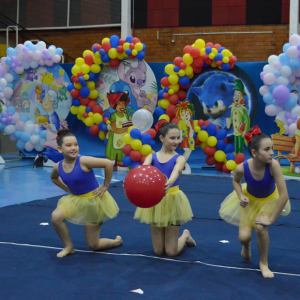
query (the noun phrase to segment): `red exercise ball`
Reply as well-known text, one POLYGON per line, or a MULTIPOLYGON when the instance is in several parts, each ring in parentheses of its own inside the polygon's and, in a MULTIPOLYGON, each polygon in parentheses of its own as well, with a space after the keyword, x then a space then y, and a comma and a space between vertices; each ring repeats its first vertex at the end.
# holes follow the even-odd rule
POLYGON ((162 200, 165 195, 165 186, 166 180, 164 176, 161 171, 154 167, 149 165, 141 165, 131 170, 127 175, 124 181, 124 190, 127 198, 130 202, 138 207, 144 208, 148 208, 152 207, 156 205, 162 200))
POLYGON ((243 153, 239 153, 238 154, 237 153, 235 157, 235 161, 238 165, 239 164, 245 161, 245 155, 243 153))

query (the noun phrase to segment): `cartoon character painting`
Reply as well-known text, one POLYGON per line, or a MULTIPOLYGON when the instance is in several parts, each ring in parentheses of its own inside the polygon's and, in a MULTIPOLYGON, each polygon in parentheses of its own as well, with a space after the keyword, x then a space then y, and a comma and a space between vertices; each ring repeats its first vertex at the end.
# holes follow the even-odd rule
POLYGON ((30 111, 30 101, 29 97, 28 92, 26 92, 26 91, 22 93, 21 100, 21 112, 24 113, 29 113, 30 111))
POLYGON ((33 81, 38 79, 38 75, 36 75, 37 73, 34 69, 30 68, 27 70, 27 73, 26 80, 33 82, 33 81))
POLYGON ((245 105, 245 101, 244 97, 246 94, 244 89, 244 85, 241 79, 234 80, 235 86, 233 89, 234 93, 233 100, 233 104, 230 105, 231 111, 231 117, 227 119, 227 128, 230 128, 231 123, 233 127, 235 154, 243 153, 243 145, 245 141, 244 137, 246 132, 250 127, 250 118, 248 114, 248 111, 245 105))
POLYGON ((12 103, 15 108, 16 112, 21 113, 21 95, 18 92, 14 93, 14 94, 12 98, 12 103))

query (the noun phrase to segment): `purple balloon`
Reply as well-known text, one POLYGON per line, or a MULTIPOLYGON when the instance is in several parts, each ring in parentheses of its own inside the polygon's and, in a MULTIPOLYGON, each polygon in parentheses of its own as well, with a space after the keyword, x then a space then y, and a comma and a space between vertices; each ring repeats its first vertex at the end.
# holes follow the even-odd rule
POLYGON ((29 52, 29 48, 25 47, 24 46, 23 51, 25 54, 29 52))
POLYGON ((23 64, 23 62, 19 60, 17 60, 16 65, 18 66, 22 66, 23 64))
POLYGON ((0 66, 0 78, 2 78, 3 73, 3 69, 1 65, 0 66))
POLYGON ((12 58, 11 56, 11 61, 15 63, 17 60, 15 56, 13 56, 12 58))
POLYGON ((7 122, 8 123, 9 121, 9 124, 12 120, 12 116, 8 116, 7 119, 6 123, 7 122))
POLYGON ((8 114, 6 111, 2 111, 1 115, 3 115, 1 116, 5 118, 9 115, 8 114))
POLYGON ((290 119, 292 115, 291 114, 290 112, 286 112, 285 114, 285 118, 288 119, 290 119))
POLYGON ((288 120, 287 118, 287 124, 289 124, 289 125, 293 123, 293 121, 290 117, 288 120))
POLYGON ((6 125, 7 119, 6 117, 2 117, 1 120, 1 121, 4 125, 5 123, 6 125))
POLYGON ((16 67, 16 63, 12 63, 11 66, 12 69, 15 69, 16 67))
POLYGON ((298 44, 297 47, 298 50, 300 50, 300 44, 298 44))
POLYGON ((290 97, 290 93, 289 89, 285 86, 283 85, 279 85, 274 89, 272 94, 275 100, 279 103, 285 103, 288 99, 290 97))
POLYGON ((264 76, 268 73, 264 72, 261 72, 260 75, 261 80, 263 80, 264 76))
POLYGON ((291 117, 293 121, 295 121, 299 118, 298 117, 297 115, 292 115, 292 117, 291 117))
POLYGON ((12 116, 14 114, 12 112, 8 112, 8 116, 12 116))

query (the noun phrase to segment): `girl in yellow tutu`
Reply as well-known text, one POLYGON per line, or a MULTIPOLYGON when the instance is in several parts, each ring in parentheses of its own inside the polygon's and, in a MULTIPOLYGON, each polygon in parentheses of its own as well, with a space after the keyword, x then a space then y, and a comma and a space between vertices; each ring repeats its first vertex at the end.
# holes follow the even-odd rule
POLYGON ((264 278, 273 278, 274 274, 268 269, 268 255, 269 241, 268 226, 274 223, 280 214, 285 216, 289 214, 291 209, 286 186, 285 180, 282 174, 280 166, 277 161, 273 159, 273 145, 272 141, 269 137, 261 132, 257 125, 246 133, 245 138, 248 144, 248 149, 252 158, 239 165, 236 169, 233 181, 234 191, 223 201, 219 212, 221 217, 227 222, 239 226, 239 241, 243 245, 241 255, 244 260, 250 261, 251 257, 251 244, 252 232, 254 228, 257 235, 257 241, 260 258, 259 267, 264 278), (246 183, 241 184, 241 180, 244 176, 246 183))
POLYGON ((196 245, 188 230, 184 230, 180 238, 179 235, 180 225, 185 223, 191 220, 193 215, 188 199, 183 192, 179 189, 178 182, 178 178, 185 165, 186 161, 184 157, 176 153, 175 150, 180 143, 180 131, 177 125, 166 121, 162 119, 155 127, 163 144, 162 148, 159 152, 148 155, 143 165, 152 165, 157 168, 165 175, 166 179, 165 189, 166 195, 156 206, 149 208, 137 208, 135 214, 134 219, 140 219, 142 222, 150 224, 151 233, 153 248, 156 255, 160 256, 166 253, 169 257, 177 256, 181 251, 185 245, 192 247, 196 245))
POLYGON ((59 258, 75 252, 65 220, 76 224, 85 226, 85 234, 88 247, 93 250, 100 250, 117 247, 123 242, 119 235, 114 239, 99 239, 102 223, 107 220, 116 217, 119 211, 118 206, 107 190, 111 180, 113 172, 113 164, 110 160, 83 156, 79 156, 79 149, 76 137, 67 129, 63 129, 58 131, 57 135, 58 151, 63 154, 64 159, 55 165, 52 171, 51 176, 52 181, 69 194, 60 199, 55 210, 52 212, 52 221, 54 228, 65 247, 62 251, 57 254, 59 258), (105 168, 105 180, 103 185, 99 186, 94 174, 93 168, 105 168))

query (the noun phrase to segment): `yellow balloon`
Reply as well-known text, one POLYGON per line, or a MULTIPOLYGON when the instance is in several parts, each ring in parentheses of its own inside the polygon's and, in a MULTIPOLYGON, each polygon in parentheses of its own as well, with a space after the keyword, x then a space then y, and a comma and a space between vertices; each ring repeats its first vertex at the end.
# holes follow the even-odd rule
POLYGON ((93 115, 93 112, 89 112, 88 115, 89 117, 93 117, 94 113, 93 115))
POLYGON ((131 54, 134 56, 136 56, 138 52, 136 51, 138 50, 133 49, 131 54))
POLYGON ((200 54, 202 57, 204 53, 205 54, 206 53, 205 48, 201 48, 200 50, 200 54))
POLYGON ((117 59, 118 58, 119 60, 123 60, 125 56, 125 55, 124 51, 123 53, 118 53, 117 59))
POLYGON ((189 76, 193 74, 193 68, 191 66, 187 66, 185 70, 186 75, 189 76))
POLYGON ((96 113, 94 114, 93 115, 93 122, 96 124, 98 124, 103 121, 103 118, 101 114, 97 113, 96 113))
POLYGON ((210 66, 215 68, 217 66, 215 61, 214 61, 210 64, 212 65, 210 66))
POLYGON ((209 55, 208 55, 210 59, 214 59, 215 55, 215 54, 211 52, 209 55))
POLYGON ((211 147, 215 147, 217 143, 217 138, 213 136, 210 136, 207 140, 207 144, 211 147))
POLYGON ((123 138, 123 141, 127 144, 131 144, 131 143, 133 140, 130 135, 131 134, 125 134, 123 138))
POLYGON ((169 100, 166 99, 162 99, 164 100, 161 100, 160 106, 165 109, 170 105, 170 104, 169 100))
POLYGON ((143 47, 142 43, 136 43, 135 46, 135 50, 140 51, 144 48, 143 47))
POLYGON ((96 58, 100 58, 101 56, 99 52, 98 51, 94 53, 95 57, 94 60, 96 58))
POLYGON ((137 139, 133 139, 131 143, 131 145, 130 143, 132 149, 137 150, 141 149, 142 145, 142 142, 141 141, 137 139))
POLYGON ((202 142, 206 142, 209 136, 207 132, 203 130, 199 132, 198 132, 197 136, 200 141, 202 142))
POLYGON ((95 89, 95 82, 93 81, 88 81, 87 83, 87 87, 91 90, 95 89))
POLYGON ((235 170, 237 166, 236 162, 234 160, 230 160, 226 162, 226 166, 228 170, 235 170))
POLYGON ((129 48, 130 47, 130 43, 127 42, 123 44, 123 49, 125 50, 129 48))
POLYGON ((86 74, 90 72, 90 66, 86 64, 84 64, 80 67, 80 71, 84 74, 86 74))
POLYGON ((183 55, 183 62, 187 64, 185 65, 189 65, 193 63, 193 57, 188 53, 187 53, 183 55))
POLYGON ((174 69, 174 65, 172 64, 168 64, 167 66, 166 64, 165 71, 168 75, 170 75, 175 74, 174 69))
POLYGON ((79 57, 79 59, 78 57, 75 61, 75 64, 80 67, 83 63, 84 65, 84 59, 79 57))
POLYGON ((109 57, 112 59, 118 58, 117 57, 118 53, 116 49, 115 48, 111 48, 108 52, 109 57))
POLYGON ((91 54, 94 58, 94 53, 90 50, 85 50, 83 53, 83 57, 84 57, 89 54, 91 54))
POLYGON ((76 65, 74 65, 71 70, 71 73, 75 76, 77 76, 78 72, 80 72, 80 67, 76 65))
POLYGON ((218 54, 218 50, 216 48, 212 48, 212 52, 215 56, 216 55, 218 54))
POLYGON ((83 116, 79 114, 77 114, 77 116, 78 120, 82 120, 83 118, 83 116))
POLYGON ((140 150, 141 154, 144 155, 149 155, 151 153, 152 149, 150 145, 143 145, 140 150))
POLYGON ((185 76, 185 71, 184 70, 180 70, 178 73, 180 77, 181 75, 181 77, 185 76))
POLYGON ((226 157, 225 153, 223 151, 219 150, 215 152, 214 157, 216 160, 216 161, 221 162, 223 162, 226 157))
POLYGON ((77 89, 81 89, 82 87, 80 83, 75 83, 74 81, 74 87, 77 89))
POLYGON ((99 134, 99 138, 102 140, 105 140, 106 139, 105 134, 105 132, 100 130, 99 134))
POLYGON ((78 113, 82 115, 86 112, 86 106, 82 105, 80 105, 78 109, 78 113))
POLYGON ((201 128, 199 126, 195 126, 194 129, 195 132, 197 133, 201 131, 201 128))
POLYGON ((192 75, 188 75, 189 79, 192 79, 194 77, 194 73, 190 74, 192 75))
POLYGON ((175 93, 180 90, 178 89, 180 88, 178 84, 176 84, 174 85, 169 86, 170 90, 171 88, 175 93))
POLYGON ((159 100, 158 102, 158 106, 161 106, 161 101, 163 100, 159 100))
POLYGON ((206 142, 202 142, 200 145, 200 146, 203 150, 207 145, 207 143, 206 142))
POLYGON ((99 94, 98 90, 94 89, 95 90, 91 90, 90 93, 89 98, 94 99, 96 99, 97 98, 99 94))
POLYGON ((75 115, 76 114, 78 114, 78 107, 76 106, 72 106, 71 109, 71 113, 75 115))
POLYGON ((127 132, 130 133, 131 130, 134 129, 134 126, 131 126, 129 127, 127 132))
POLYGON ((227 57, 225 57, 222 59, 223 63, 228 63, 229 62, 229 58, 227 57))
POLYGON ((90 127, 91 126, 94 124, 92 117, 87 117, 85 120, 85 122, 86 126, 90 127))
POLYGON ((168 79, 169 83, 173 84, 177 84, 177 83, 179 80, 177 75, 173 74, 169 76, 168 79))
POLYGON ((107 37, 102 40, 102 44, 105 42, 110 42, 110 39, 107 37))
POLYGON ((108 119, 106 122, 106 126, 108 124, 112 124, 111 123, 108 119))
POLYGON ((230 51, 227 49, 226 49, 222 50, 221 54, 222 53, 224 57, 229 57, 230 55, 230 51))
POLYGON ((94 62, 97 66, 98 65, 102 64, 102 62, 101 58, 94 57, 96 58, 94 58, 94 62))
POLYGON ((170 117, 166 114, 164 114, 160 116, 159 119, 160 120, 167 120, 169 122, 170 121, 170 117))
POLYGON ((90 75, 86 74, 84 75, 83 76, 83 77, 86 81, 89 80, 89 76, 90 75))
POLYGON ((173 95, 175 93, 173 89, 169 89, 168 93, 171 95, 173 95))
POLYGON ((200 50, 203 48, 205 48, 205 41, 202 39, 197 39, 195 42, 195 47, 196 47, 200 50))
POLYGON ((99 65, 95 64, 94 63, 91 67, 91 72, 95 73, 99 73, 101 71, 101 67, 99 65))

